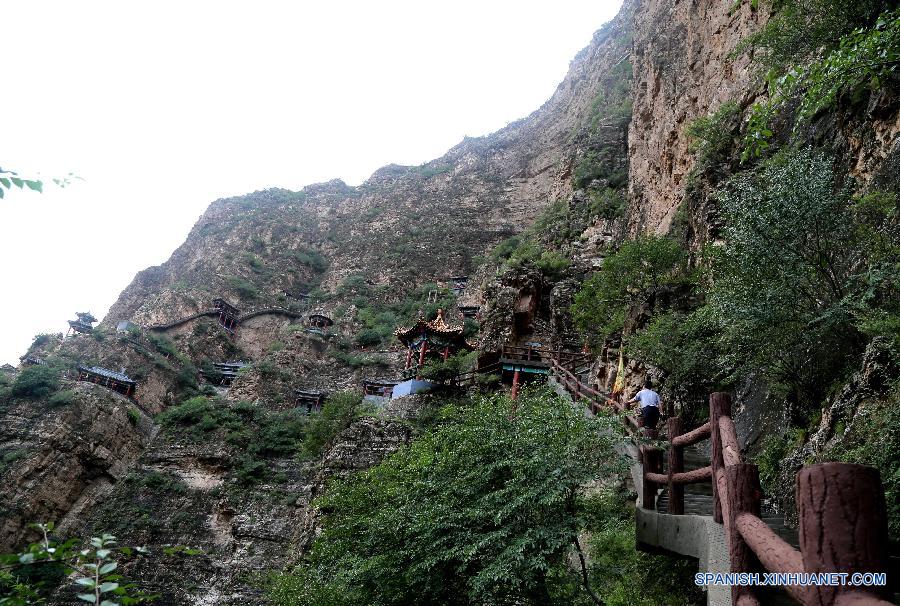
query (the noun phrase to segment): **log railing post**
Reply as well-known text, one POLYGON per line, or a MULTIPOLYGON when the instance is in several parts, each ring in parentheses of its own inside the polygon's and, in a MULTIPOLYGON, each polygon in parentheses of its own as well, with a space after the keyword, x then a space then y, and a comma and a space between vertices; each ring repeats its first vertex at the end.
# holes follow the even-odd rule
POLYGON ((647 473, 662 473, 662 451, 658 448, 646 446, 641 447, 643 477, 642 508, 655 511, 656 507, 657 485, 648 479, 647 473))
POLYGON ((684 472, 683 447, 679 447, 672 444, 673 439, 683 433, 683 420, 679 417, 670 417, 667 421, 667 430, 669 443, 668 456, 668 475, 669 479, 668 486, 669 499, 668 503, 668 513, 680 515, 684 513, 684 484, 675 484, 672 480, 673 474, 684 472))
MULTIPOLYGON (((823 463, 802 468, 796 479, 796 496, 799 518, 799 541, 805 572, 812 573, 828 572, 853 573, 887 573, 888 554, 887 543, 888 531, 884 493, 878 470, 867 466, 844 463, 823 463)), ((886 599, 891 598, 886 587, 823 586, 808 587, 806 604, 810 606, 831 605, 841 593, 862 593, 886 599)))
MULTIPOLYGON (((710 423, 711 463, 713 478, 717 478, 718 470, 724 467, 721 434, 719 428, 719 417, 731 415, 731 399, 729 393, 716 392, 710 395, 710 423)), ((714 522, 723 523, 722 508, 722 500, 724 496, 719 493, 719 489, 716 482, 713 482, 714 509, 713 514, 714 522)))
MULTIPOLYGON (((751 548, 746 544, 737 527, 735 520, 739 514, 746 513, 759 517, 761 494, 757 467, 751 464, 739 463, 724 468, 727 487, 726 494, 721 496, 728 500, 723 508, 725 515, 725 528, 728 547, 731 572, 750 572, 758 569, 757 560, 751 548)), ((732 585, 732 604, 740 604, 742 596, 745 603, 750 604, 757 603, 750 586, 732 585)))

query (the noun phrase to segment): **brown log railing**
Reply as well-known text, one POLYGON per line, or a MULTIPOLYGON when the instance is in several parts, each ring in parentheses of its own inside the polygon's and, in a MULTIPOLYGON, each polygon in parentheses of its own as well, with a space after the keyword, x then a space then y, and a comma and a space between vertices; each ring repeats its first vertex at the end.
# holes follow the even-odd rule
MULTIPOLYGON (((572 370, 572 366, 567 367, 561 359, 552 359, 550 367, 551 375, 557 383, 566 389, 576 402, 583 401, 594 415, 604 409, 611 409, 622 416, 626 431, 630 434, 635 434, 640 428, 639 422, 634 417, 627 415, 627 406, 607 394, 597 390, 583 383, 572 370)), ((578 366, 574 366, 577 372, 578 366)))
MULTIPOLYGON (((663 473, 663 449, 645 445, 640 448, 643 474, 642 507, 648 510, 655 510, 657 489, 668 487, 668 514, 684 514, 684 484, 711 481, 714 500, 713 520, 724 525, 731 572, 816 573, 858 573, 887 573, 887 522, 884 495, 878 471, 871 467, 842 463, 823 463, 802 468, 797 477, 796 491, 800 524, 800 549, 795 549, 776 534, 760 517, 761 493, 757 466, 743 462, 731 413, 731 400, 727 393, 713 393, 710 398, 710 421, 691 431, 683 434, 682 420, 676 416, 667 420, 667 471, 663 473), (687 472, 683 470, 683 448, 709 438, 713 449, 709 466, 687 472)), ((855 587, 848 585, 785 586, 793 599, 806 606, 845 605, 872 606, 889 604, 885 587, 855 587)), ((732 603, 747 606, 760 603, 751 586, 732 585, 732 603)))

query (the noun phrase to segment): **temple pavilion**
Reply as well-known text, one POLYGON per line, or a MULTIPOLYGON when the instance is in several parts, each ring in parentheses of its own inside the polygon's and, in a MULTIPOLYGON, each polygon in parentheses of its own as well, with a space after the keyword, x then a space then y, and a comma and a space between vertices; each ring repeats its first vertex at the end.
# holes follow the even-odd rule
POLYGON ((94 366, 90 367, 84 366, 78 366, 79 377, 78 381, 86 381, 101 385, 126 396, 131 397, 134 393, 137 383, 126 375, 124 369, 120 372, 114 371, 100 367, 94 366))
POLYGON ((309 332, 324 335, 327 329, 334 324, 333 319, 321 312, 316 311, 309 314, 305 321, 306 325, 306 331, 309 332))
POLYGON ((92 332, 93 328, 92 324, 98 321, 90 312, 76 312, 77 319, 68 321, 70 327, 69 332, 88 333, 92 332))
POLYGON ((445 319, 444 310, 440 309, 435 320, 427 321, 420 316, 416 324, 408 328, 399 328, 395 331, 395 335, 408 349, 406 361, 406 369, 412 368, 414 359, 417 363, 417 368, 423 366, 428 357, 445 360, 451 355, 461 351, 471 351, 475 349, 463 336, 464 328, 460 325, 449 325, 445 319))
POLYGON ((318 390, 302 389, 295 389, 295 403, 298 408, 305 411, 306 414, 316 413, 320 412, 327 398, 327 393, 318 390))
POLYGON ((212 300, 214 307, 219 313, 219 322, 226 330, 233 333, 238 323, 239 310, 220 297, 212 300))

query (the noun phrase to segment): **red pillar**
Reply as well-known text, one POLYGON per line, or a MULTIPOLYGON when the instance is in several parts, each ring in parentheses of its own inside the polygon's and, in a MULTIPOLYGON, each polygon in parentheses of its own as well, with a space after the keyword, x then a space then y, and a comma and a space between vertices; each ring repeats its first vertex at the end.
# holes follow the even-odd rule
POLYGON ((408 369, 411 367, 412 361, 412 355, 413 351, 411 347, 409 347, 407 355, 405 368, 408 369))
POLYGON ((443 356, 443 360, 446 362, 449 356, 449 346, 448 346, 444 348, 443 356))
POLYGON ((517 367, 514 372, 512 387, 511 393, 511 397, 514 401, 517 397, 518 393, 518 389, 520 377, 520 371, 517 367))
MULTIPOLYGON (((428 346, 428 342, 423 340, 421 344, 420 351, 418 366, 418 369, 421 369, 424 365, 425 357, 427 350, 428 346)), ((421 375, 417 374, 416 378, 419 379, 421 375)))

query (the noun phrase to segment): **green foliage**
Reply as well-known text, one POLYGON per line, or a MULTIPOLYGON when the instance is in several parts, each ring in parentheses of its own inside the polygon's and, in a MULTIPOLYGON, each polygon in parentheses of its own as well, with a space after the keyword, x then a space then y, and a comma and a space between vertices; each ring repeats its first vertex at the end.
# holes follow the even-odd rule
POLYGON ((575 298, 572 310, 574 320, 583 333, 592 337, 596 342, 623 328, 626 313, 630 306, 648 296, 651 291, 663 286, 683 283, 691 279, 687 267, 687 252, 674 240, 658 236, 644 236, 634 240, 625 242, 617 251, 607 256, 598 272, 585 282, 575 298))
POLYGON ((443 174, 453 171, 453 164, 437 164, 429 163, 429 164, 418 167, 417 170, 420 175, 426 178, 443 174))
POLYGON ((254 284, 243 278, 236 276, 232 276, 226 279, 227 284, 243 299, 256 299, 259 295, 259 290, 254 284))
POLYGON ((276 577, 269 594, 278 605, 368 604, 573 603, 583 603, 584 595, 566 559, 584 523, 578 499, 587 483, 617 473, 621 468, 612 432, 602 431, 603 420, 587 418, 568 402, 546 392, 525 390, 515 404, 505 397, 484 398, 446 411, 446 421, 375 467, 332 486, 319 504, 325 514, 324 528, 309 557, 296 571, 276 577))
POLYGON ((4 472, 15 462, 24 458, 28 455, 27 449, 21 448, 14 448, 3 453, 0 457, 0 473, 4 472))
POLYGON ((360 395, 354 392, 339 392, 329 396, 322 408, 321 412, 310 418, 306 430, 306 437, 302 446, 302 455, 307 458, 313 458, 319 456, 326 448, 332 444, 337 435, 368 410, 360 395))
POLYGON ((324 256, 318 251, 310 249, 296 249, 288 252, 288 256, 297 262, 307 267, 316 273, 322 273, 328 268, 328 263, 324 256))
POLYGON ((897 3, 877 0, 843 0, 836 2, 829 0, 791 0, 783 3, 781 10, 762 31, 749 39, 745 45, 766 51, 757 54, 768 68, 769 101, 753 105, 743 144, 742 161, 761 156, 769 146, 775 117, 798 101, 796 126, 843 98, 857 103, 867 91, 877 90, 887 81, 896 77, 897 66, 900 61, 900 11, 885 10, 897 3))
POLYGON ((441 383, 450 381, 460 375, 471 370, 477 360, 478 352, 470 352, 468 353, 458 353, 448 357, 447 361, 441 360, 429 360, 421 370, 421 376, 427 380, 441 383))
POLYGON ((718 167, 727 159, 727 155, 733 145, 740 118, 740 108, 735 102, 726 102, 710 115, 696 119, 689 124, 686 131, 690 141, 689 150, 696 155, 695 169, 701 172, 718 167))
POLYGON ((56 393, 49 398, 48 403, 51 407, 57 407, 72 404, 75 400, 75 392, 71 390, 64 390, 56 393))
POLYGON ((760 451, 754 459, 754 463, 758 466, 761 487, 766 494, 777 494, 779 490, 779 485, 783 480, 780 473, 781 464, 791 451, 803 443, 806 433, 796 428, 785 428, 783 432, 771 434, 764 438, 760 451))
POLYGON ((238 484, 246 486, 267 478, 271 466, 264 461, 274 457, 288 456, 299 452, 306 432, 306 417, 297 410, 273 412, 247 402, 239 402, 230 406, 223 400, 199 396, 190 399, 157 415, 157 423, 171 431, 176 431, 196 441, 204 440, 210 434, 221 434, 227 443, 237 448, 240 454, 235 461, 233 472, 238 484))
POLYGON ((706 398, 711 391, 728 390, 734 386, 737 360, 732 359, 722 342, 722 328, 707 305, 692 312, 664 312, 653 317, 643 329, 631 335, 627 341, 626 348, 628 355, 665 371, 666 376, 664 385, 673 399, 689 406, 680 413, 691 421, 700 421, 705 418, 708 410, 706 398))
POLYGON ((842 38, 856 29, 873 26, 880 13, 896 3, 879 0, 778 0, 775 13, 761 30, 745 39, 738 48, 738 53, 753 49, 754 60, 760 62, 765 70, 778 74, 785 73, 791 67, 834 50, 842 38))
POLYGON ((118 547, 116 537, 108 534, 91 538, 87 548, 81 549, 77 540, 70 540, 59 543, 49 538, 53 528, 52 523, 34 525, 42 534, 42 540, 30 545, 21 553, 0 555, 0 590, 4 595, 0 600, 1 606, 19 606, 48 604, 48 592, 68 575, 79 592, 77 596, 78 600, 96 606, 126 606, 150 602, 159 597, 147 593, 131 583, 123 581, 122 575, 118 573, 119 562, 134 555, 147 555, 145 548, 118 547))
POLYGON ((17 172, 0 168, 0 200, 5 196, 5 190, 11 190, 13 186, 21 190, 25 188, 42 193, 43 182, 35 179, 23 179, 17 172))
MULTIPOLYGON (((870 246, 871 234, 884 226, 868 224, 863 212, 855 212, 849 183, 839 189, 828 159, 807 149, 779 154, 754 173, 739 175, 718 195, 727 223, 723 234, 727 244, 721 250, 715 264, 709 302, 724 331, 728 348, 735 358, 763 370, 773 385, 782 386, 798 414, 795 421, 801 424, 803 411, 820 402, 829 386, 859 354, 864 342, 858 326, 875 311, 895 316, 900 310, 896 304, 897 280, 884 274, 887 267, 896 267, 900 242, 895 234, 888 258, 880 258, 870 246)), ((896 218, 896 207, 890 213, 896 218)))
POLYGON ((600 180, 607 187, 615 189, 620 188, 626 184, 627 180, 627 171, 622 169, 616 169, 610 168, 596 152, 591 151, 586 154, 576 166, 573 172, 573 186, 577 189, 585 189, 595 180, 600 180))
POLYGON ((534 223, 520 236, 514 236, 503 241, 490 252, 487 258, 495 264, 502 264, 504 270, 530 265, 539 268, 548 278, 557 279, 571 266, 571 261, 558 250, 564 248, 582 232, 584 226, 572 217, 567 202, 557 200, 553 202, 536 218, 534 223))
POLYGON ((590 569, 590 576, 598 591, 598 596, 606 606, 655 606, 663 603, 669 606, 683 606, 706 603, 705 597, 692 581, 697 568, 694 561, 648 554, 637 550, 631 497, 627 491, 607 487, 585 498, 582 504, 587 522, 590 569))
POLYGON ((60 385, 59 370, 49 365, 37 365, 27 367, 18 374, 12 384, 11 391, 11 396, 32 399, 38 399, 46 397, 58 390, 60 385))
POLYGON ((589 190, 590 205, 589 209, 592 216, 596 216, 606 220, 618 219, 624 215, 626 207, 626 201, 624 195, 618 190, 610 188, 605 188, 601 190, 593 189, 589 190))
POLYGON ((900 384, 895 384, 892 388, 888 399, 882 402, 868 402, 861 406, 857 415, 841 440, 837 441, 832 449, 825 454, 825 459, 868 465, 878 468, 885 490, 885 498, 887 505, 890 538, 894 541, 900 540, 900 465, 900 416, 897 412, 900 401, 900 384))
POLYGON ((130 406, 127 410, 127 415, 130 422, 132 426, 136 426, 139 424, 141 416, 139 411, 134 407, 130 406))

